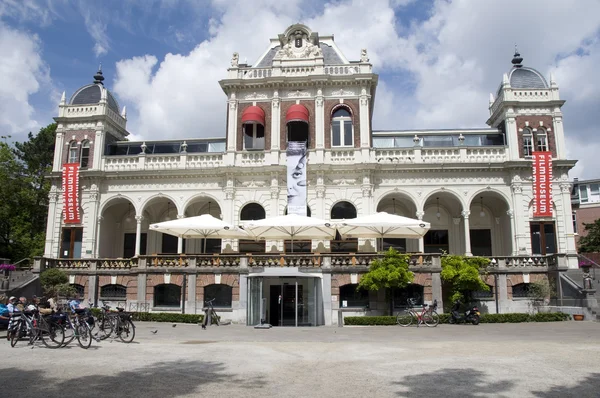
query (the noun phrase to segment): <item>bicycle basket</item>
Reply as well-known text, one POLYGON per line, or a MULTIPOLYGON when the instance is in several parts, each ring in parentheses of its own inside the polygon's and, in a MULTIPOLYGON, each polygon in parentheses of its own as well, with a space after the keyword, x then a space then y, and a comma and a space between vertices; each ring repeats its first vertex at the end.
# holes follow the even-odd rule
POLYGON ((87 321, 87 323, 91 326, 93 326, 95 323, 93 316, 89 316, 86 321, 87 321))

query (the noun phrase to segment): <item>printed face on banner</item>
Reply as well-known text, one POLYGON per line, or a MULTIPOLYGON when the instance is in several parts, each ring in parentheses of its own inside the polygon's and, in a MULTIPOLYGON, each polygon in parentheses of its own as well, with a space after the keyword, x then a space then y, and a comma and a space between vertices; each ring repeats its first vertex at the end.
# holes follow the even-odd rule
POLYGON ((288 207, 288 214, 294 214, 306 216, 307 190, 306 169, 307 163, 306 142, 288 142, 287 157, 287 185, 288 207))
POLYGON ((552 217, 552 156, 551 152, 543 151, 541 152, 533 152, 533 192, 534 196, 533 207, 533 217, 552 217))
POLYGON ((64 222, 67 224, 76 224, 80 223, 79 205, 78 201, 79 185, 79 163, 63 164, 63 170, 62 181, 64 196, 64 222))

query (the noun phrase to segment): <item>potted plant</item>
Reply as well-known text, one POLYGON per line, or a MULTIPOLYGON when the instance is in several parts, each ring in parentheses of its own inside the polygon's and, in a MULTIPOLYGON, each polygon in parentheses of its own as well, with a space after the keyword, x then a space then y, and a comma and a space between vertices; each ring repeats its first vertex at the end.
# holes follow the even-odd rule
POLYGON ((582 314, 573 314, 573 319, 576 321, 583 321, 584 319, 584 315, 582 314))

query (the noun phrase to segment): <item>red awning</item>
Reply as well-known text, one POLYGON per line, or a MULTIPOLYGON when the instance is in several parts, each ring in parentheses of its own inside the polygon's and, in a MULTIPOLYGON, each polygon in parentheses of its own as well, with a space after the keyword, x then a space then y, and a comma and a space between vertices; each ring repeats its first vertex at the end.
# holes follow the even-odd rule
POLYGON ((286 122, 297 121, 302 121, 308 123, 309 121, 309 112, 305 106, 298 104, 293 104, 288 110, 286 114, 286 122))
POLYGON ((265 113, 260 107, 256 106, 250 106, 243 111, 242 118, 242 124, 247 123, 256 123, 260 124, 264 126, 265 124, 265 113))

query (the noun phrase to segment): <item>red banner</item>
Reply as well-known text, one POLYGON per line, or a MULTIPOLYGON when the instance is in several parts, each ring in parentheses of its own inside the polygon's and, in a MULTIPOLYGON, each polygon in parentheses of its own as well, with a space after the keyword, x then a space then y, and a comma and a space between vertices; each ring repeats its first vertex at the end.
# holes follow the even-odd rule
POLYGON ((78 224, 82 221, 80 220, 79 201, 79 163, 69 163, 67 164, 63 164, 62 185, 64 194, 64 222, 67 224, 78 224))
POLYGON ((552 217, 552 153, 548 151, 539 151, 537 152, 533 152, 533 192, 534 196, 533 207, 533 217, 552 217))

